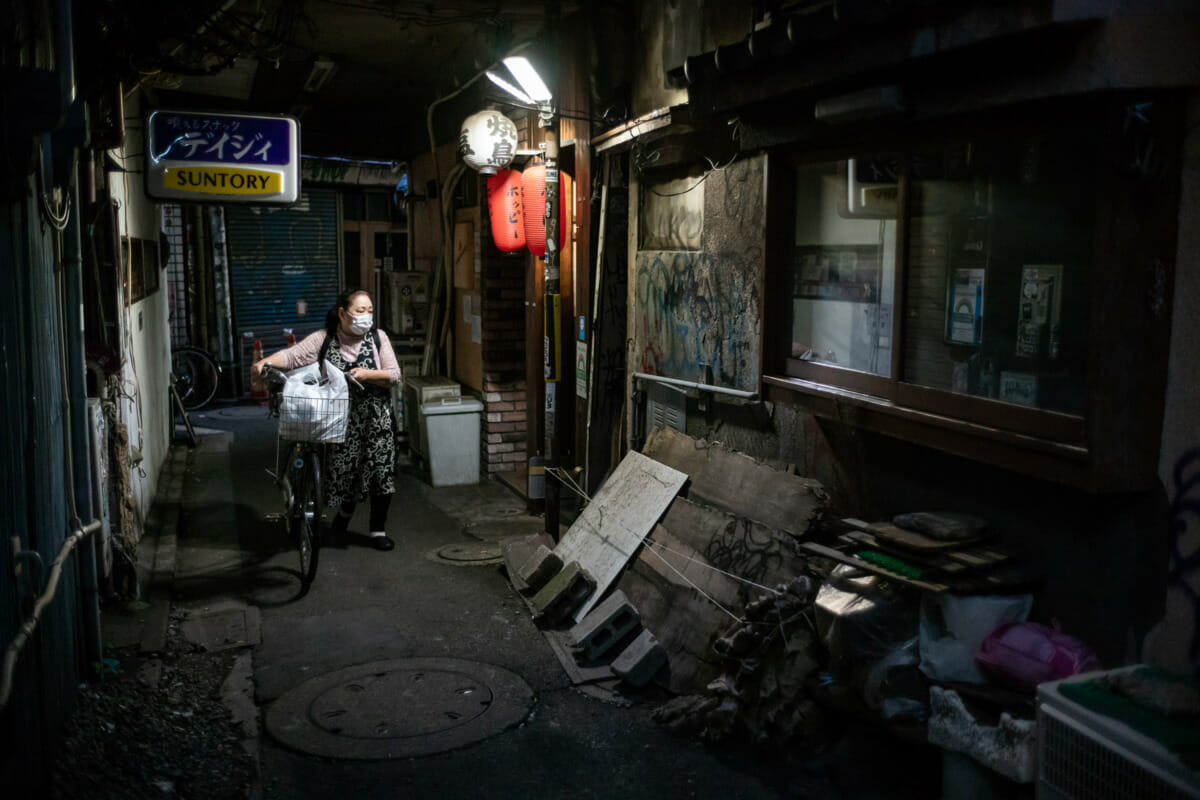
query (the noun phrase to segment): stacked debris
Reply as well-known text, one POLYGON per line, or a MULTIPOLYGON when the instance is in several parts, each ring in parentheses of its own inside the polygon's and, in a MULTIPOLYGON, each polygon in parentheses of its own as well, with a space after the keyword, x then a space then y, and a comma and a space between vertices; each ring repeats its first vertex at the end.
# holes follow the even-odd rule
POLYGON ((821 484, 760 463, 744 455, 663 428, 650 435, 643 453, 630 453, 558 544, 536 537, 508 541, 502 546, 511 581, 524 594, 570 678, 577 684, 615 680, 637 688, 653 682, 685 698, 664 711, 663 721, 675 729, 700 732, 713 738, 745 734, 755 741, 806 738, 819 722, 819 714, 804 694, 804 684, 818 664, 811 608, 821 576, 799 544, 825 513, 827 500, 821 484))
POLYGON ((812 611, 813 600, 820 579, 817 574, 799 576, 746 604, 744 621, 729 626, 712 647, 723 658, 724 672, 706 686, 705 693, 679 696, 655 711, 653 718, 675 733, 716 742, 733 738, 777 746, 811 743, 820 735, 823 720, 819 709, 808 697, 805 686, 819 669, 812 611))

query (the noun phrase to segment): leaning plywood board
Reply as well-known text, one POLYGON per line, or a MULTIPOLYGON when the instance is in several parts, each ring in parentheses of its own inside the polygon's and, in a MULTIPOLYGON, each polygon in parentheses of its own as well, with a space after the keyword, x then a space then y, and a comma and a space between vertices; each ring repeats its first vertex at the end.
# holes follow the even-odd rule
POLYGON ((737 516, 752 520, 771 529, 784 530, 798 536, 805 535, 810 524, 824 508, 826 495, 820 482, 774 469, 751 458, 718 445, 699 441, 670 428, 660 428, 651 433, 643 449, 647 456, 687 474, 690 480, 686 495, 691 500, 723 509, 737 516))
POLYGON ((636 452, 629 452, 554 549, 565 565, 575 560, 596 582, 596 590, 575 612, 574 619, 578 622, 603 596, 608 588, 633 556, 687 479, 687 475, 636 452))
POLYGON ((677 498, 671 505, 661 524, 672 534, 697 551, 708 564, 740 578, 743 600, 763 591, 750 584, 773 588, 805 572, 809 556, 800 549, 798 537, 781 530, 773 530, 757 522, 735 516, 719 509, 703 506, 684 498, 677 498))

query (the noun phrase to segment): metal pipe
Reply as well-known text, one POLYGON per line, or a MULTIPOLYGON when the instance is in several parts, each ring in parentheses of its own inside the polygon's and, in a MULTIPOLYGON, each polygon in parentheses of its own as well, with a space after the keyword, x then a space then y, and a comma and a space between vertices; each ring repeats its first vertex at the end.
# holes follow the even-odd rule
POLYGON ((22 623, 17 634, 9 645, 5 653, 0 681, 0 713, 4 710, 10 697, 17 660, 22 650, 34 632, 41 615, 44 610, 54 598, 62 569, 62 565, 72 549, 85 538, 101 528, 101 520, 94 520, 85 526, 81 526, 65 539, 58 555, 53 562, 46 587, 37 601, 30 616, 22 623))
POLYGON ((694 389, 746 399, 758 399, 758 393, 739 390, 707 384, 638 372, 632 374, 634 380, 644 380, 669 385, 694 389))
POLYGON ((597 350, 596 330, 603 283, 608 194, 610 175, 610 157, 605 155, 601 192, 601 204, 596 265, 596 279, 593 288, 593 305, 588 336, 588 383, 587 416, 585 428, 584 487, 587 492, 592 492, 590 462, 591 442, 590 435, 596 390, 595 385, 597 350))

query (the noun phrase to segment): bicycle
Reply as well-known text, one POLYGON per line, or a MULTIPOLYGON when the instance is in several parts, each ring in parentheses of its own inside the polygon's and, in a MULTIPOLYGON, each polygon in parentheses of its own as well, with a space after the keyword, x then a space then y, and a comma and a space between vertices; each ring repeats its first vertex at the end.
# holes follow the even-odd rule
POLYGON ((319 560, 321 531, 322 464, 325 455, 324 444, 343 442, 346 424, 329 426, 328 421, 348 418, 349 399, 284 398, 283 388, 289 374, 267 363, 262 369, 270 395, 270 415, 280 419, 276 443, 275 471, 267 470, 280 490, 285 509, 284 515, 290 536, 298 548, 302 583, 305 591, 315 577, 319 560))
POLYGON ((176 388, 184 408, 189 411, 198 410, 212 401, 218 391, 222 369, 213 355, 203 348, 195 346, 183 346, 172 350, 172 371, 176 380, 176 388))

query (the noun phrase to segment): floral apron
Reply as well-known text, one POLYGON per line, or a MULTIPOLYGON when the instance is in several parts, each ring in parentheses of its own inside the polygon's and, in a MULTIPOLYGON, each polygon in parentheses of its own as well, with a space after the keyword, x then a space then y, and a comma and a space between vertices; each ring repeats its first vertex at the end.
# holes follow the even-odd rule
MULTIPOLYGON (((343 444, 330 445, 326 481, 326 500, 329 507, 366 500, 369 495, 391 494, 395 492, 395 440, 390 391, 385 388, 364 382, 361 389, 350 383, 350 408, 347 433, 343 444)), ((358 357, 348 365, 335 342, 328 347, 326 357, 331 364, 344 371, 354 368, 379 369, 375 345, 369 336, 364 338, 358 357)))

